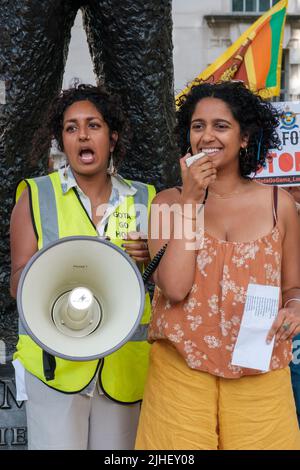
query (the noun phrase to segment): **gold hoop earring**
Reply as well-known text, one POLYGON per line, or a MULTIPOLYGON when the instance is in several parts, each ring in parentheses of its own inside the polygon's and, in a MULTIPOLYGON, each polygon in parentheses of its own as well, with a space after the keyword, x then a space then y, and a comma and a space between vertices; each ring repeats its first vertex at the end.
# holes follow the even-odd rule
POLYGON ((248 148, 246 147, 241 147, 240 152, 240 156, 245 159, 249 158, 248 157, 248 148))

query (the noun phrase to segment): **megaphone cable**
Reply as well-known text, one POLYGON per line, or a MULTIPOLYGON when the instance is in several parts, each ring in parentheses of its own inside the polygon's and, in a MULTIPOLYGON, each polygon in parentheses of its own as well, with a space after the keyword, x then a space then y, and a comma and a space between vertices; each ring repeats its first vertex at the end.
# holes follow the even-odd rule
POLYGON ((144 283, 146 284, 156 269, 160 262, 166 250, 168 243, 166 243, 156 254, 150 263, 149 263, 142 276, 144 283))

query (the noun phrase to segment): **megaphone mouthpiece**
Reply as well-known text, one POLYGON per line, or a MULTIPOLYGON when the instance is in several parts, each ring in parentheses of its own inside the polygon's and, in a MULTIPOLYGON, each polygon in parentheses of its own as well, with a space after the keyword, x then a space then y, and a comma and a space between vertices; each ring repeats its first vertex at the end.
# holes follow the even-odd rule
POLYGON ((93 319, 92 307, 94 299, 93 300, 93 295, 89 289, 82 287, 77 287, 71 291, 68 297, 67 304, 64 314, 64 323, 72 329, 81 329, 92 323, 93 319))
POLYGON ((100 326, 102 315, 100 304, 97 302, 92 293, 88 288, 82 287, 78 287, 70 291, 63 293, 54 303, 52 311, 52 319, 58 330, 69 336, 78 337, 83 337, 91 334, 94 330, 100 326))

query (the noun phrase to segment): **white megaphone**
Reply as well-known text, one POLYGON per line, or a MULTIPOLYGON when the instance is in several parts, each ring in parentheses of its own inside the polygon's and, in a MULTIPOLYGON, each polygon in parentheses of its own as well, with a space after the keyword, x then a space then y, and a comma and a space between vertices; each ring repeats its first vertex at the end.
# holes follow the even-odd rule
POLYGON ((143 313, 145 296, 144 283, 137 266, 125 252, 111 243, 95 237, 77 236, 64 238, 52 243, 34 255, 23 270, 18 287, 17 302, 21 323, 25 330, 42 349, 52 355, 75 361, 87 361, 103 357, 117 350, 131 338, 138 326, 143 313))

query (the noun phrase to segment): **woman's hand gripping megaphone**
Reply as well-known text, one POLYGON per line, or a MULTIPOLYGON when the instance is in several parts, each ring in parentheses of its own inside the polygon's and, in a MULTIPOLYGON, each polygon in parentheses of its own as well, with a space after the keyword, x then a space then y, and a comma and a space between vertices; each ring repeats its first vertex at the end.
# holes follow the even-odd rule
POLYGON ((150 257, 147 240, 147 235, 141 232, 137 232, 131 231, 133 232, 129 232, 127 238, 122 245, 128 255, 133 258, 136 262, 146 264, 150 261, 150 257))

